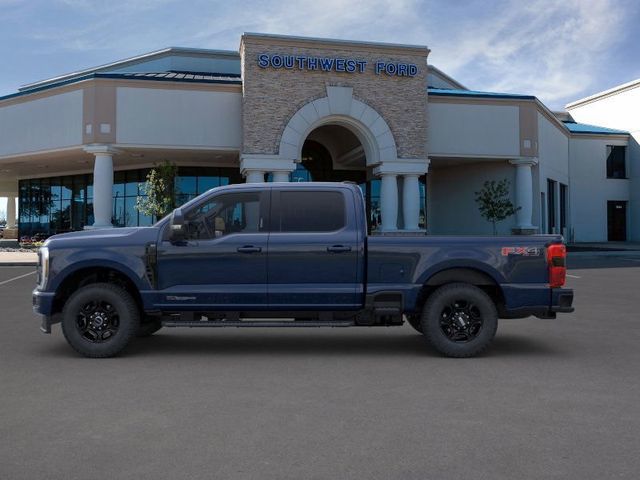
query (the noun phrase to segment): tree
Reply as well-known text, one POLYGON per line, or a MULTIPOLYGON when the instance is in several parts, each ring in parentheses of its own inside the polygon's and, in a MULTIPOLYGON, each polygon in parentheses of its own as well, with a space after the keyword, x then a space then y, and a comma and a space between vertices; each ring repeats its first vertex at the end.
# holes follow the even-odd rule
POLYGON ((145 184, 140 184, 140 191, 143 193, 136 198, 136 209, 145 215, 161 218, 170 213, 176 207, 176 194, 174 186, 175 178, 177 174, 177 165, 165 160, 162 164, 154 166, 147 175, 145 184))
POLYGON ((509 197, 509 191, 510 183, 506 178, 497 182, 494 180, 484 182, 483 188, 479 191, 475 192, 475 200, 481 215, 488 221, 492 223, 493 230, 493 234, 497 236, 497 223, 515 214, 521 207, 515 207, 509 197))

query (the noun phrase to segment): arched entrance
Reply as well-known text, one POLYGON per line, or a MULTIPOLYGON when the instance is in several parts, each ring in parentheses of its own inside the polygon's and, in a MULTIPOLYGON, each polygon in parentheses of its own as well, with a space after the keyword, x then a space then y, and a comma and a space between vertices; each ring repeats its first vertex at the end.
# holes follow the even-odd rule
MULTIPOLYGON (((381 199, 381 179, 374 175, 374 167, 368 164, 364 147, 356 134, 346 126, 335 124, 326 124, 312 130, 303 142, 300 159, 291 175, 291 181, 296 182, 317 181, 321 182, 325 181, 332 182, 348 181, 358 184, 365 198, 369 233, 380 231, 382 226, 381 199)), ((420 196, 418 228, 426 229, 426 191, 425 187, 426 177, 422 175, 419 179, 420 196)), ((403 205, 399 205, 399 217, 403 218, 402 211, 403 205)), ((402 190, 403 184, 398 187, 402 190)))

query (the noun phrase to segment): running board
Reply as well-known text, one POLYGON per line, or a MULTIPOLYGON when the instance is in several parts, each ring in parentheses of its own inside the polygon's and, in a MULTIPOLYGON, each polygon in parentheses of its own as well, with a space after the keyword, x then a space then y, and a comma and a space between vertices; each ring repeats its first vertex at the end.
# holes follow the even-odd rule
POLYGON ((350 320, 344 321, 192 321, 169 320, 161 322, 163 327, 195 327, 199 328, 203 327, 214 328, 229 327, 246 328, 255 327, 259 328, 270 327, 291 327, 295 328, 310 327, 346 327, 355 326, 354 322, 350 320))

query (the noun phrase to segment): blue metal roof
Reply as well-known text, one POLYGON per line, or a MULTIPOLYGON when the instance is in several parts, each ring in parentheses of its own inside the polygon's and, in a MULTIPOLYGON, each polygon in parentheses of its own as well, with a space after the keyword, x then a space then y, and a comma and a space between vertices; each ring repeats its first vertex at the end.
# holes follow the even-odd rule
POLYGON ((123 79, 134 80, 159 81, 198 83, 223 84, 236 84, 241 85, 242 81, 239 75, 225 74, 214 74, 177 72, 137 73, 131 72, 129 73, 94 73, 54 83, 7 95, 0 97, 0 101, 4 100, 28 95, 33 93, 47 90, 58 87, 96 78, 123 79))
POLYGON ((470 97, 489 98, 521 99, 532 100, 537 97, 530 95, 516 94, 492 92, 465 90, 454 89, 432 88, 431 87, 427 89, 429 95, 444 96, 470 97))
POLYGON ((617 135, 627 135, 630 133, 628 131, 620 130, 597 126, 567 121, 563 121, 564 125, 569 129, 571 133, 582 134, 594 134, 617 135))

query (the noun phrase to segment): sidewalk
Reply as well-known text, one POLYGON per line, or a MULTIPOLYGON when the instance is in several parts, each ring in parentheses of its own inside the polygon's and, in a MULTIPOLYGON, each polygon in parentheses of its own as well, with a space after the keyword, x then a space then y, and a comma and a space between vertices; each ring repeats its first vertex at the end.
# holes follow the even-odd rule
POLYGON ((597 252, 601 251, 606 252, 613 252, 617 251, 621 252, 640 251, 640 243, 634 242, 614 242, 592 243, 584 243, 569 243, 567 246, 569 252, 597 252))
POLYGON ((34 252, 0 252, 0 266, 37 266, 37 254, 34 252))

